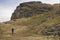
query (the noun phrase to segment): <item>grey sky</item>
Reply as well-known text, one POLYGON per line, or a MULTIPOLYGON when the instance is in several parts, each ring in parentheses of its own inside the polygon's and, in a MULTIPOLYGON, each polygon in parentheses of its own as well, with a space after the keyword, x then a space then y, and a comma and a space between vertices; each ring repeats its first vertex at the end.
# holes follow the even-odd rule
POLYGON ((60 0, 0 0, 0 22, 9 21, 11 17, 11 16, 15 9, 21 2, 34 1, 42 1, 44 3, 48 3, 52 4, 56 3, 60 3, 60 0))

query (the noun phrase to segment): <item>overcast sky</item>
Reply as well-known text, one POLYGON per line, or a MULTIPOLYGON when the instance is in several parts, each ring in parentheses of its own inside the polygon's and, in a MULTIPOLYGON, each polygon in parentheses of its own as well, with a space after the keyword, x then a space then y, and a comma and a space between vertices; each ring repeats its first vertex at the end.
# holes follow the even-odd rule
POLYGON ((3 22, 11 20, 10 19, 12 14, 18 5, 23 2, 32 1, 40 1, 44 3, 48 3, 52 4, 56 3, 60 3, 60 0, 0 0, 0 22, 3 22))

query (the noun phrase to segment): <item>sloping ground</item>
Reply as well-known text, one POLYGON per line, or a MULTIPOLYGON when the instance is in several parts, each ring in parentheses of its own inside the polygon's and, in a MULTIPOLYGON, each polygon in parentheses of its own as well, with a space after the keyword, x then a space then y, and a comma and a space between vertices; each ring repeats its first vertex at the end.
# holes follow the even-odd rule
MULTIPOLYGON (((35 19, 36 17, 38 17, 38 19, 39 19, 40 16, 35 16, 35 18, 34 17, 26 19, 27 18, 17 19, 15 21, 12 20, 13 21, 5 22, 5 23, 1 23, 0 26, 2 28, 0 30, 2 31, 0 33, 2 34, 0 35, 1 37, 0 37, 0 40, 60 40, 60 38, 56 36, 56 37, 53 36, 54 35, 54 31, 57 33, 58 30, 55 29, 58 29, 59 27, 57 26, 57 28, 56 28, 56 25, 60 25, 59 23, 60 23, 59 19, 60 20, 60 16, 58 16, 53 19, 49 19, 49 20, 45 21, 43 23, 39 24, 40 22, 38 22, 38 20, 35 19), (15 31, 13 37, 11 33, 11 28, 14 27, 15 31), (34 18, 35 21, 37 21, 37 22, 31 21, 35 23, 30 23, 31 20, 33 20, 33 18, 34 18), (47 35, 47 34, 50 35, 50 36, 42 36, 41 33, 42 32, 42 34, 47 35), (51 29, 53 33, 49 33, 51 29), (25 23, 29 23, 26 25, 25 23), (47 32, 46 34, 45 32, 47 32), (50 34, 52 34, 51 36, 50 34), (27 22, 27 21, 29 21, 27 22), (21 23, 22 23, 22 24, 21 23), (24 24, 23 24, 24 23, 24 24), (38 24, 37 23, 38 23, 38 24), (25 25, 24 25, 25 24, 25 25), (30 24, 30 25, 29 24, 30 24), (53 29, 53 30, 52 30, 53 29), (54 30, 54 31, 53 30, 54 30), (31 36, 31 37, 30 37, 31 36)), ((55 34, 58 35, 58 34, 55 34)), ((60 32, 60 30, 59 31, 60 32)), ((40 21, 40 20, 39 20, 40 21)))
MULTIPOLYGON (((15 31, 16 34, 19 34, 20 36, 40 36, 42 34, 48 35, 48 34, 50 35, 48 32, 48 30, 50 30, 53 29, 56 30, 55 32, 56 32, 56 35, 59 35, 57 33, 58 30, 57 31, 55 27, 57 25, 59 24, 60 25, 59 23, 60 23, 60 16, 51 16, 52 14, 51 15, 49 14, 47 15, 47 13, 46 14, 41 14, 41 15, 34 16, 29 18, 16 19, 15 21, 13 20, 12 21, 6 22, 5 23, 1 23, 0 26, 1 27, 1 32, 4 34, 6 33, 11 33, 11 28, 14 27, 15 31), (51 16, 51 17, 48 17, 48 16, 51 16), (45 33, 46 31, 47 33, 45 33), (46 15, 44 16, 44 15, 46 15), (54 28, 55 28, 55 29, 54 28)), ((53 31, 52 33, 53 33, 53 34, 51 34, 51 35, 54 35, 54 31, 52 30, 53 31)), ((57 30, 59 27, 57 27, 57 30)), ((60 32, 60 31, 59 32, 60 32)))
MULTIPOLYGON (((29 33, 27 37, 27 33, 27 32, 23 34, 21 33, 27 30, 25 25, 24 27, 22 26, 18 26, 20 27, 16 26, 18 27, 14 26, 15 30, 14 35, 11 34, 11 27, 13 27, 9 24, 3 24, 3 27, 4 31, 3 29, 0 36, 0 40, 60 40, 60 37, 48 36, 43 36, 35 34, 32 34, 32 35, 36 37, 32 37, 31 34, 30 35, 29 33), (5 26, 6 26, 6 27, 5 28, 5 26), (22 38, 22 36, 23 36, 23 37, 22 38), (25 36, 25 37, 24 38, 24 36, 25 36)), ((1 25, 1 27, 2 27, 2 26, 1 25)))
MULTIPOLYGON (((30 17, 26 17, 28 18, 24 17, 19 19, 15 19, 7 22, 1 23, 0 24, 0 40, 60 40, 59 35, 60 37, 60 4, 56 5, 56 4, 51 6, 54 8, 51 8, 53 9, 45 12, 38 13, 40 14, 38 15, 32 16, 30 17), (12 37, 11 30, 12 26, 14 29, 14 34, 12 37)), ((38 4, 40 4, 39 2, 38 4)), ((15 15, 17 15, 16 13, 15 15)), ((25 4, 25 6, 26 6, 26 5, 25 4)), ((32 6, 33 6, 33 5, 32 4, 32 6)), ((34 13, 35 13, 35 12, 34 11, 34 13)))

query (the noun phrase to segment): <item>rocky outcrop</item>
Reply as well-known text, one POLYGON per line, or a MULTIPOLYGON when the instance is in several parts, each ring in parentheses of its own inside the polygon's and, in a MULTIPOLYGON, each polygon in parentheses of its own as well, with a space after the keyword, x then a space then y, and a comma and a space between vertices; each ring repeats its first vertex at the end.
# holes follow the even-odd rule
POLYGON ((49 4, 45 4, 41 2, 37 1, 32 1, 34 2, 28 2, 22 3, 18 6, 17 7, 12 15, 11 20, 21 18, 26 18, 37 15, 38 14, 42 14, 40 13, 46 12, 52 9, 52 6, 49 4))
POLYGON ((55 27, 52 27, 42 33, 44 35, 52 35, 56 36, 56 35, 60 36, 60 23, 58 24, 56 24, 55 27))

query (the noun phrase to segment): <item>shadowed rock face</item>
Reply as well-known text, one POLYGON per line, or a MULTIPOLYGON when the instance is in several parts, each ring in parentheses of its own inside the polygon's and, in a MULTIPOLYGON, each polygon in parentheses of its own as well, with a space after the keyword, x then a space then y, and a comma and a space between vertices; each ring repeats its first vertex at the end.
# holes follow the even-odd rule
POLYGON ((12 15, 11 20, 14 19, 22 18, 26 18, 34 16, 40 14, 44 12, 46 12, 52 9, 52 6, 49 4, 45 4, 41 2, 37 1, 36 2, 34 1, 32 2, 28 2, 22 3, 18 6, 17 7, 12 15))

